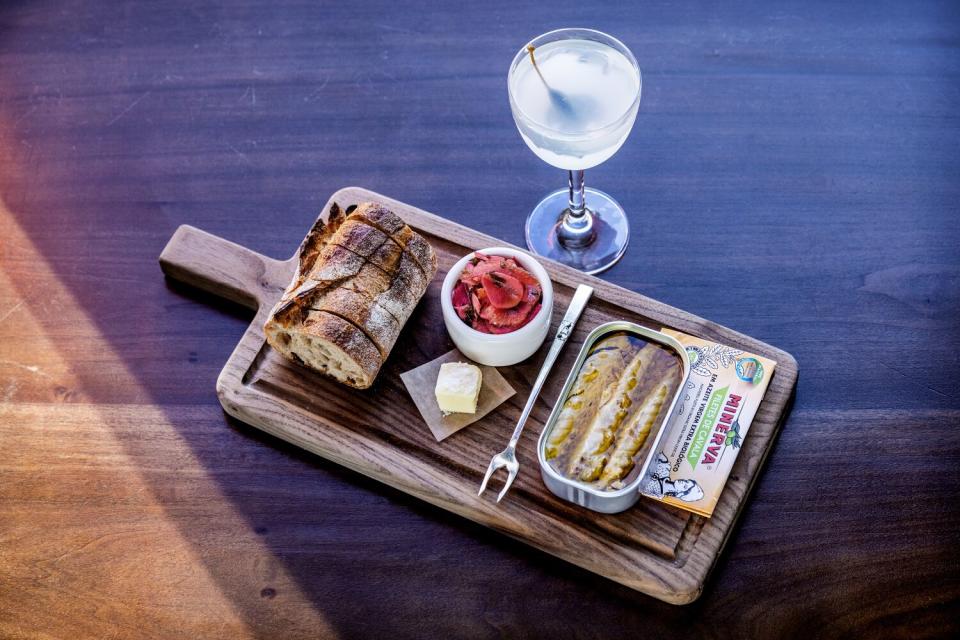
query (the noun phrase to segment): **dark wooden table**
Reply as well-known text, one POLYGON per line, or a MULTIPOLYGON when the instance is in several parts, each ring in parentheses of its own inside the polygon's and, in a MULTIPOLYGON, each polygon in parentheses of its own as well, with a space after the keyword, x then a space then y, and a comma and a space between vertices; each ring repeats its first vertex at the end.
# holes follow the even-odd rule
POLYGON ((960 372, 960 11, 955 3, 712 3, 470 3, 443 5, 305 2, 105 2, 13 0, 0 6, 0 637, 157 637, 754 637, 949 636, 960 627, 960 372), (188 222, 275 257, 289 256, 331 191, 349 184, 366 186, 520 244, 524 214, 564 177, 530 154, 513 127, 505 92, 505 70, 516 48, 536 33, 566 25, 591 25, 621 37, 641 61, 645 87, 637 127, 620 153, 588 175, 588 183, 615 194, 630 212, 635 235, 626 258, 605 278, 780 346, 798 356, 801 372, 795 405, 740 525, 699 602, 674 608, 567 565, 285 445, 224 417, 214 393, 215 377, 250 319, 245 312, 164 282, 155 259, 177 225, 188 222))

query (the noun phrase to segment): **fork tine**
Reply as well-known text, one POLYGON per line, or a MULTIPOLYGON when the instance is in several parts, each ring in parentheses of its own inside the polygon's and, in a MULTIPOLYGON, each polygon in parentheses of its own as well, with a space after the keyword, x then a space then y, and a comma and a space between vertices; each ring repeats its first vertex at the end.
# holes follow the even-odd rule
POLYGON ((493 472, 497 469, 497 461, 496 457, 490 461, 490 465, 489 465, 479 491, 478 492, 478 496, 482 495, 485 490, 493 472))
POLYGON ((517 475, 518 471, 518 467, 508 468, 508 476, 506 481, 497 499, 498 504, 506 494, 510 487, 511 487, 512 483, 517 475))

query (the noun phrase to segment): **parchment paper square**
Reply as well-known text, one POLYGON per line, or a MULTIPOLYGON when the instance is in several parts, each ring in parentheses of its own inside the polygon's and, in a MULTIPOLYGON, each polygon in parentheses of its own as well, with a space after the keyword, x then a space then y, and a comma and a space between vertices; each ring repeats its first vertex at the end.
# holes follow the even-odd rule
POLYGON ((443 414, 436 401, 435 388, 441 365, 448 362, 465 362, 475 364, 455 349, 414 369, 401 374, 401 378, 430 430, 438 442, 459 430, 484 417, 513 395, 515 391, 494 366, 478 365, 482 373, 482 380, 476 414, 459 413, 443 414))

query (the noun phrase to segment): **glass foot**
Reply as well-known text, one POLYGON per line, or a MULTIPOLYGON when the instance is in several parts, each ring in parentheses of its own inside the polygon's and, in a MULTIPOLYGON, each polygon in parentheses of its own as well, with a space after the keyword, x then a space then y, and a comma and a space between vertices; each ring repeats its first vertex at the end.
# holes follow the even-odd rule
POLYGON ((548 258, 590 274, 595 274, 610 268, 624 255, 629 239, 629 224, 623 209, 609 194, 587 187, 584 192, 588 215, 592 216, 592 239, 580 246, 565 245, 557 235, 569 205, 569 189, 562 189, 551 193, 539 202, 526 221, 525 232, 527 246, 532 253, 548 258))

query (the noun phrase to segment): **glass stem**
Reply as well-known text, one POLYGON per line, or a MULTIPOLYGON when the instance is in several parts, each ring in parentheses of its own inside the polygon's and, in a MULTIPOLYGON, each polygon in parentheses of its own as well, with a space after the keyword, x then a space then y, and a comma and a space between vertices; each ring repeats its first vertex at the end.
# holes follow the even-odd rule
POLYGON ((583 170, 572 170, 568 172, 569 188, 569 206, 563 213, 563 219, 557 230, 559 240, 567 248, 585 247, 594 240, 593 217, 586 207, 585 198, 585 183, 583 170))
POLYGON ((585 197, 584 193, 585 187, 584 170, 568 171, 569 193, 569 204, 570 214, 572 217, 579 218, 585 214, 585 197))

